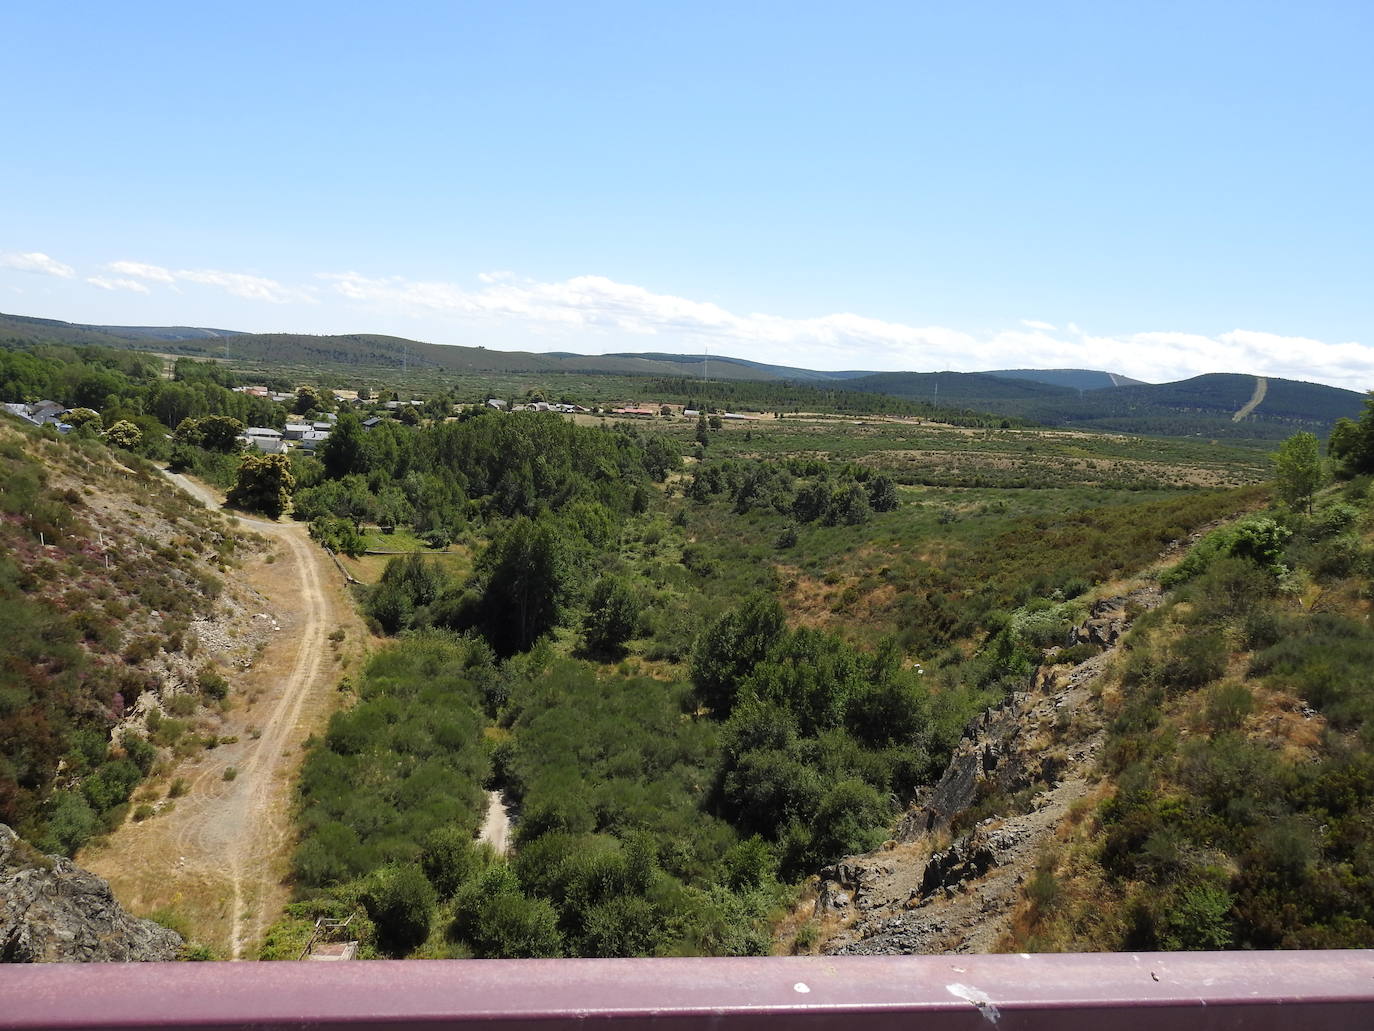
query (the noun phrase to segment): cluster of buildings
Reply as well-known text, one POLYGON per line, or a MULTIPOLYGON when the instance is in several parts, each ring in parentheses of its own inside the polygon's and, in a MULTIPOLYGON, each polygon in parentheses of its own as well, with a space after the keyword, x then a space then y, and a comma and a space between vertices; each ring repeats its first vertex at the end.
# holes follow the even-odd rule
POLYGON ((486 406, 493 409, 503 411, 534 411, 553 412, 565 414, 591 414, 591 409, 576 404, 566 403, 552 403, 541 401, 511 405, 503 399, 491 398, 486 401, 486 406))
POLYGON ((2 406, 4 410, 34 425, 40 426, 51 425, 60 433, 64 434, 73 429, 71 425, 62 420, 62 416, 71 410, 67 407, 53 400, 43 400, 32 403, 6 403, 2 406))
MULTIPOLYGON (((259 385, 250 385, 231 388, 236 392, 255 397, 263 398, 278 403, 293 403, 297 395, 295 391, 285 392, 274 391, 265 386, 259 385)), ((336 402, 356 402, 359 398, 358 392, 351 390, 334 390, 329 392, 336 402)))
POLYGON ((305 452, 313 453, 329 436, 338 418, 332 413, 326 413, 320 420, 308 423, 302 422, 288 422, 282 431, 266 427, 247 427, 239 439, 264 454, 285 454, 291 445, 305 452))

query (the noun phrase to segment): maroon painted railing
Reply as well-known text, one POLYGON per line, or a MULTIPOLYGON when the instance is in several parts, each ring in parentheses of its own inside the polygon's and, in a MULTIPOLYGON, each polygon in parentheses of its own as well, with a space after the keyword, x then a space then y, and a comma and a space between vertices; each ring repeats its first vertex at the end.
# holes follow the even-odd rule
POLYGON ((715 959, 95 965, 48 965, 0 968, 0 1029, 312 1028, 357 1031, 457 1028, 489 1023, 508 1031, 613 1024, 618 1028, 804 1029, 845 1031, 987 1029, 1127 1031, 1134 1029, 1374 1029, 1374 951, 1343 952, 715 959))

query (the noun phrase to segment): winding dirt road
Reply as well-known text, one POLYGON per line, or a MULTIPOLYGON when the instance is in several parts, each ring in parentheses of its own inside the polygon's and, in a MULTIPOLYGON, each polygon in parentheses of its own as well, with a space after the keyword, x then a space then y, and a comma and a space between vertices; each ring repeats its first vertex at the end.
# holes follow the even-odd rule
MULTIPOLYGON (((229 713, 223 734, 240 740, 186 760, 171 776, 184 778, 190 788, 171 809, 141 823, 128 822, 109 837, 106 845, 81 857, 82 864, 110 880, 120 901, 140 914, 170 908, 188 923, 196 939, 214 945, 219 953, 236 960, 251 955, 289 896, 284 883, 295 834, 290 815, 292 789, 308 735, 321 729, 335 703, 342 656, 356 654, 366 633, 327 555, 309 540, 305 525, 239 517, 245 528, 275 543, 269 557, 244 563, 243 578, 263 595, 279 628, 251 669, 231 678, 239 704, 229 713), (327 635, 343 627, 346 643, 337 655, 327 635)), ((181 475, 168 474, 176 484, 210 508, 220 508, 220 499, 204 486, 181 475)))

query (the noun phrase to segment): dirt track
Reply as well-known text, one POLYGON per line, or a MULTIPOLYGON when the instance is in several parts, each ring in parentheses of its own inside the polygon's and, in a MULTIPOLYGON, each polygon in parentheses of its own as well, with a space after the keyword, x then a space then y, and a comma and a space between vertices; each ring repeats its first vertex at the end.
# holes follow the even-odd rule
POLYGON ((478 836, 479 841, 487 842, 499 854, 504 854, 508 851, 511 824, 509 808, 504 792, 500 791, 489 791, 487 812, 478 836))
POLYGON ((1267 379, 1263 377, 1256 377, 1256 386, 1251 398, 1244 406, 1233 415, 1233 422, 1239 422, 1251 414, 1263 401, 1267 394, 1267 379))
MULTIPOLYGON (((172 775, 186 779, 190 789, 170 810, 142 823, 129 822, 111 835, 103 848, 81 855, 81 863, 109 879, 120 901, 140 914, 170 907, 188 922, 196 937, 231 959, 250 957, 288 897, 284 883, 294 831, 290 818, 291 793, 306 737, 321 728, 333 706, 342 670, 327 636, 338 627, 346 631, 343 655, 356 654, 366 634, 326 553, 310 542, 304 525, 240 517, 244 527, 273 541, 269 557, 246 561, 240 575, 266 598, 280 628, 252 668, 231 679, 239 702, 228 715, 222 734, 240 739, 185 761, 172 775)), ((207 506, 219 508, 219 499, 202 485, 170 473, 172 480, 207 506)))

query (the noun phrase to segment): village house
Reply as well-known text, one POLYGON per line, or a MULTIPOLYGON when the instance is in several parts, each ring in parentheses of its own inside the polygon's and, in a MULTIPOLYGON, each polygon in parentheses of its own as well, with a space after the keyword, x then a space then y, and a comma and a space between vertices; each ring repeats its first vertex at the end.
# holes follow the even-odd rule
POLYGON ((251 427, 237 439, 250 445, 260 452, 266 454, 284 454, 286 450, 286 441, 279 432, 261 427, 251 427))
POLYGON ((60 417, 71 409, 48 399, 31 404, 21 403, 7 403, 3 405, 5 410, 30 423, 38 426, 51 425, 60 433, 66 434, 73 428, 60 417))
POLYGON ((313 453, 317 447, 329 438, 330 434, 328 430, 321 431, 312 429, 305 434, 299 442, 299 448, 304 451, 313 453))

